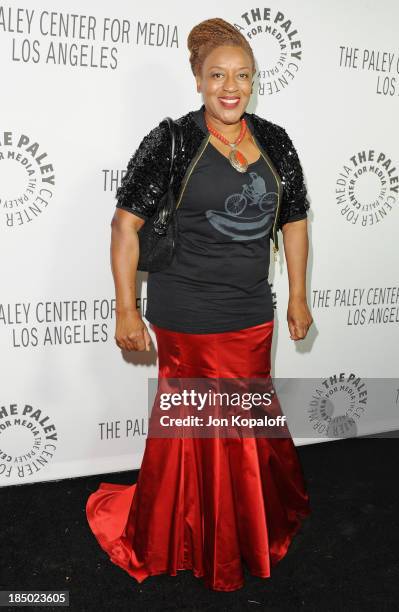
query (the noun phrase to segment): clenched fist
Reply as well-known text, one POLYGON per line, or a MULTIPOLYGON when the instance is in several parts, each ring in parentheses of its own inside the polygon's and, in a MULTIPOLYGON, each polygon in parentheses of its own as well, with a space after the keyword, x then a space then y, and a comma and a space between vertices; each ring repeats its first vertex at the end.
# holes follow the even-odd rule
POLYGON ((143 321, 141 316, 137 310, 135 311, 117 312, 116 317, 116 329, 114 338, 119 348, 130 351, 134 350, 139 351, 145 350, 150 351, 151 338, 146 325, 143 321))

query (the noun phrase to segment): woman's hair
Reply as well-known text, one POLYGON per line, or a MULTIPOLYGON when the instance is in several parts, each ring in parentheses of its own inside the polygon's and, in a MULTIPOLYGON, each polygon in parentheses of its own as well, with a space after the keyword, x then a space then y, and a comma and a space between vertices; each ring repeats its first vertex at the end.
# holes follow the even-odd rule
POLYGON ((243 35, 230 23, 220 18, 212 18, 201 22, 191 29, 187 41, 187 46, 190 52, 190 57, 189 59, 194 76, 201 71, 202 65, 206 57, 213 49, 222 45, 228 45, 239 46, 247 52, 251 59, 253 67, 253 74, 255 71, 255 60, 251 46, 243 35))

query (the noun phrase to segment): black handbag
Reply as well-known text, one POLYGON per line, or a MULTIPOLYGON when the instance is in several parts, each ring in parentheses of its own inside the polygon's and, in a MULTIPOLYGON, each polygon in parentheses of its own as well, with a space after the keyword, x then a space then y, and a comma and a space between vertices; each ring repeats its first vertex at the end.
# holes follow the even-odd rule
POLYGON ((167 190, 161 197, 157 208, 154 214, 146 220, 138 232, 139 246, 139 256, 137 270, 152 272, 159 271, 169 266, 172 260, 177 239, 177 226, 176 203, 172 188, 173 176, 173 163, 177 139, 178 137, 180 145, 182 141, 182 132, 180 126, 169 117, 164 118, 168 123, 171 134, 171 162, 169 180, 167 190), (178 135, 176 138, 176 131, 178 135))

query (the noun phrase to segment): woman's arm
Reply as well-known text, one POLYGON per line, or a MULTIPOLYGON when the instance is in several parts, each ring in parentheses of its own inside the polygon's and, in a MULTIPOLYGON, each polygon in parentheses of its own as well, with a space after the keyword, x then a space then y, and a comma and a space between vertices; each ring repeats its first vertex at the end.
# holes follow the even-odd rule
POLYGON ((111 222, 111 267, 115 285, 116 307, 116 329, 114 338, 118 346, 126 350, 150 350, 151 339, 146 326, 136 306, 136 277, 139 252, 139 242, 137 232, 145 222, 133 213, 120 209, 116 209, 111 222))
POLYGON ((287 313, 287 319, 291 340, 304 339, 313 320, 308 308, 306 297, 306 274, 308 250, 307 216, 310 205, 307 195, 307 190, 299 157, 292 140, 285 129, 280 126, 280 144, 284 153, 281 174, 284 180, 283 203, 279 219, 279 227, 283 234, 284 250, 287 263, 289 282, 289 297, 287 313))
POLYGON ((282 227, 284 248, 287 265, 289 284, 289 297, 287 313, 287 320, 291 339, 296 340, 303 339, 306 335, 309 328, 313 321, 312 317, 308 308, 306 296, 306 273, 308 253, 308 245, 307 218, 299 220, 285 223, 282 227))
POLYGON ((111 266, 114 279, 116 300, 116 324, 115 339, 118 346, 127 350, 150 350, 151 339, 146 326, 136 306, 136 276, 139 257, 139 241, 137 233, 147 219, 155 212, 161 195, 165 192, 169 176, 170 158, 170 136, 167 122, 163 120, 144 137, 128 162, 126 171, 116 192, 116 209, 111 224, 112 229, 111 240, 111 266))

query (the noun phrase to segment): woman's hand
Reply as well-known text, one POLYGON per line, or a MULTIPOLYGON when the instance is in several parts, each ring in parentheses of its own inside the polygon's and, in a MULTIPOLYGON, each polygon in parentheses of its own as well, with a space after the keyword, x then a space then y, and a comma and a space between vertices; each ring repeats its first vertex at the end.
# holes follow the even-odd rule
POLYGON ((287 314, 287 318, 290 335, 291 340, 297 340, 305 338, 309 328, 313 321, 313 319, 311 315, 305 298, 294 297, 289 299, 287 314))
POLYGON ((140 351, 145 350, 150 351, 151 338, 147 328, 141 316, 137 310, 129 310, 117 313, 116 314, 116 331, 114 337, 117 345, 122 349, 129 350, 136 350, 140 351))

